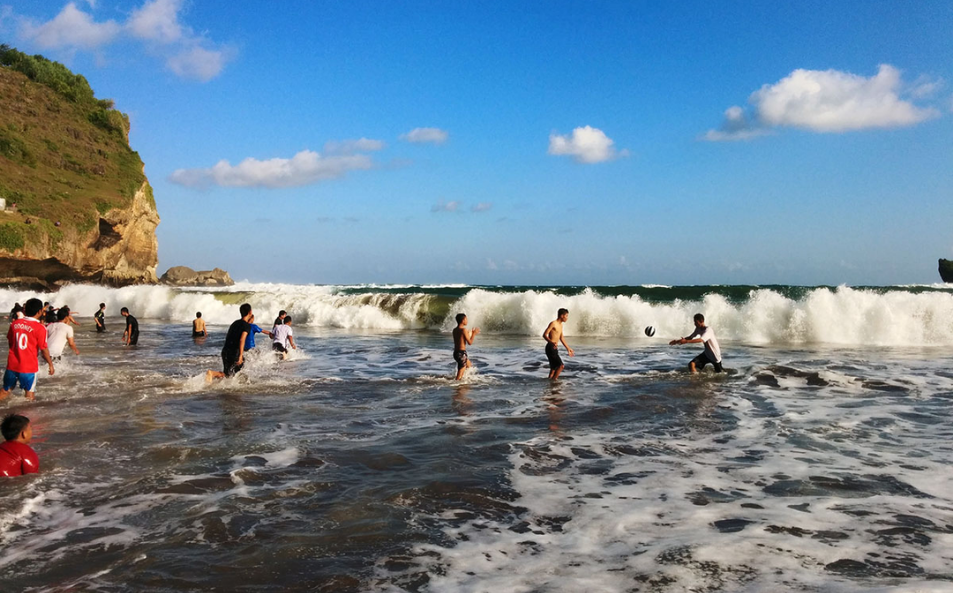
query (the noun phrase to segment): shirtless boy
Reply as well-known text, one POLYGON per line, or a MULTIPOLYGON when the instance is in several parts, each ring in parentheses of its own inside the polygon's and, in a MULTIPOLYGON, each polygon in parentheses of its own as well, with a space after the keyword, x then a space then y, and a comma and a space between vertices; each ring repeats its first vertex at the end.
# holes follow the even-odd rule
POLYGON ((207 337, 207 332, 204 319, 202 319, 202 313, 197 311, 196 317, 193 321, 192 336, 194 338, 202 338, 207 337))
POLYGON ((554 380, 558 378, 564 367, 562 360, 558 352, 558 344, 561 342, 566 349, 571 358, 574 356, 574 352, 565 341, 563 330, 563 324, 568 321, 569 313, 567 309, 562 308, 558 310, 557 318, 548 325, 542 336, 547 343, 545 350, 550 366, 549 378, 554 380))
POLYGON ((480 329, 478 328, 471 330, 466 329, 468 321, 466 314, 461 313, 455 316, 457 323, 457 327, 453 329, 452 333, 454 345, 453 357, 457 364, 457 369, 456 380, 461 380, 465 371, 472 366, 467 353, 467 345, 472 345, 476 336, 480 334, 480 329))

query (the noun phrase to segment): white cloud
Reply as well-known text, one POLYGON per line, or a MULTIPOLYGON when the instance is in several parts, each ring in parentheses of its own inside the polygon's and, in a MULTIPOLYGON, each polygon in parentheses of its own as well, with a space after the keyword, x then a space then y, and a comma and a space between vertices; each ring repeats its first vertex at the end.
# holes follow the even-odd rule
POLYGON ((427 127, 423 128, 416 128, 405 134, 400 137, 403 140, 413 143, 426 143, 443 144, 448 138, 450 134, 446 131, 438 128, 427 127))
POLYGON ((492 203, 486 202, 481 202, 471 207, 471 211, 476 213, 489 211, 493 207, 492 203))
POLYGON ((703 137, 708 140, 733 140, 746 139, 766 133, 772 128, 793 127, 824 133, 911 126, 940 114, 936 109, 916 105, 903 96, 921 98, 929 96, 939 88, 943 81, 921 78, 905 92, 898 69, 883 63, 875 76, 866 77, 835 70, 824 71, 797 69, 775 84, 765 85, 750 95, 748 101, 754 112, 753 121, 749 121, 740 107, 728 108, 721 128, 707 132, 703 137))
POLYGON ((441 200, 436 204, 431 207, 431 212, 455 212, 460 208, 461 204, 459 201, 452 201, 446 202, 441 200))
MULTIPOLYGON (((126 24, 132 35, 138 38, 167 44, 179 41, 186 33, 178 19, 178 13, 182 5, 182 0, 151 0, 132 12, 126 24)), ((190 36, 191 31, 187 31, 190 36)))
POLYGON ((226 187, 249 187, 282 188, 309 185, 322 181, 341 177, 349 171, 371 169, 374 162, 366 155, 323 156, 313 151, 303 150, 289 159, 277 158, 266 160, 247 158, 237 165, 231 165, 227 160, 222 160, 212 167, 205 169, 178 169, 169 178, 171 182, 190 187, 204 187, 210 185, 216 185, 226 187))
POLYGON ((21 25, 20 36, 33 42, 43 49, 55 49, 64 48, 89 50, 98 48, 111 42, 119 33, 121 29, 120 25, 112 20, 99 23, 95 22, 91 15, 77 8, 75 3, 69 2, 58 15, 48 22, 38 25, 30 21, 24 21, 21 25))
POLYGON ((227 60, 224 51, 210 50, 196 46, 169 57, 166 63, 167 67, 174 73, 181 77, 206 82, 219 75, 223 69, 227 60))
POLYGON ((945 81, 941 78, 932 78, 925 75, 921 75, 913 82, 908 93, 912 97, 918 99, 924 99, 932 97, 945 86, 945 81))
POLYGON ((358 152, 378 151, 384 149, 386 145, 384 141, 365 138, 352 139, 337 141, 330 141, 325 144, 324 149, 325 154, 350 154, 358 152))
POLYGON ((628 153, 618 153, 614 147, 614 142, 602 130, 588 126, 575 128, 570 136, 559 135, 554 133, 549 136, 548 155, 571 156, 576 162, 588 164, 602 162, 613 159, 619 156, 624 156, 628 153))

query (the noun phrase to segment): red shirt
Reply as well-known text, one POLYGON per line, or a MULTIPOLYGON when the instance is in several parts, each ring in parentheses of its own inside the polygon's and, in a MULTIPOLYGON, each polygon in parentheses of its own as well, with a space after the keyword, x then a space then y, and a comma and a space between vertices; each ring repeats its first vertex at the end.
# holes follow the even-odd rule
POLYGON ((0 444, 0 476, 17 476, 32 473, 37 473, 39 470, 39 460, 35 451, 27 445, 16 441, 6 441, 0 444))
POLYGON ((10 349, 8 354, 7 369, 19 373, 37 373, 39 368, 38 361, 39 351, 47 348, 47 329, 31 316, 14 321, 11 325, 7 335, 10 349))

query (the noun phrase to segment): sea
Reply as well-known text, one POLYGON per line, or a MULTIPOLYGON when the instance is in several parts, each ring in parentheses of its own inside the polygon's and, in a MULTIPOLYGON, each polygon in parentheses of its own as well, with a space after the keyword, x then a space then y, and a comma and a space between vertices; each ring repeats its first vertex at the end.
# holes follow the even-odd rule
POLYGON ((69 285, 50 295, 0 289, 0 311, 33 296, 73 309, 80 356, 67 351, 51 377, 41 366, 35 403, 16 392, 0 408, 30 417, 41 473, 0 481, 0 590, 7 592, 231 591, 552 593, 651 592, 926 592, 953 591, 953 288, 949 285, 883 286, 559 286, 375 285, 341 286, 240 283, 224 289, 69 285), (222 339, 244 302, 252 304, 257 324, 269 330, 280 308, 289 311, 298 348, 280 362, 261 334, 242 374, 207 384, 206 369, 220 370, 222 339), (687 362, 702 351, 699 344, 669 346, 669 341, 692 332, 692 315, 701 312, 719 339, 727 373, 688 374, 687 362), (570 310, 565 339, 575 351, 558 382, 548 381, 542 331, 561 307, 570 310), (475 366, 462 382, 455 382, 450 332, 458 312, 482 331, 468 351, 475 366), (121 345, 123 305, 139 319, 142 334, 136 348, 121 345), (91 317, 101 301, 107 304, 107 333, 96 334, 91 317), (190 322, 200 310, 211 336, 193 340, 190 322))

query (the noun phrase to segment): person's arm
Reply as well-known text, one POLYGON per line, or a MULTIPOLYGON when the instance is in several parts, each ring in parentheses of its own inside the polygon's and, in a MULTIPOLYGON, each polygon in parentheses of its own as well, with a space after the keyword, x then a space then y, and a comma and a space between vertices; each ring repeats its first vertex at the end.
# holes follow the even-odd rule
POLYGON ((72 315, 70 315, 69 314, 68 319, 73 325, 79 326, 82 324, 80 324, 74 319, 72 315))
POLYGON ((292 348, 296 350, 296 345, 292 334, 289 334, 288 337, 289 344, 290 344, 292 348))
POLYGON ((570 356, 572 357, 574 356, 574 352, 572 348, 570 348, 566 342, 564 337, 564 333, 560 336, 560 340, 570 356))
POLYGON ((248 334, 247 330, 246 332, 242 332, 240 339, 238 343, 238 355, 237 364, 239 365, 243 364, 243 360, 244 346, 248 334))
POLYGON ((464 336, 466 340, 468 345, 472 345, 476 336, 480 333, 480 328, 476 328, 471 331, 465 331, 464 336))
POLYGON ((130 325, 127 321, 126 327, 123 334, 122 339, 123 344, 128 344, 131 335, 130 326, 130 325))
POLYGON ((49 368, 49 375, 54 375, 54 367, 53 362, 50 356, 48 348, 41 349, 41 353, 49 368))
POLYGON ((76 355, 80 355, 80 352, 75 344, 74 338, 72 337, 68 337, 67 340, 69 345, 76 355))
POLYGON ((551 336, 552 334, 551 330, 552 330, 555 322, 551 322, 547 327, 542 335, 545 341, 557 347, 557 342, 553 341, 551 336))
POLYGON ((681 345, 691 343, 698 343, 703 342, 703 338, 695 338, 696 335, 699 335, 699 331, 697 327, 688 337, 682 338, 677 339, 670 342, 670 345, 681 345))

